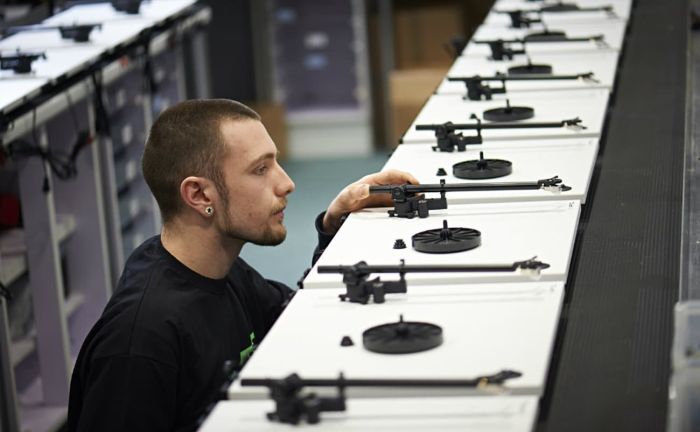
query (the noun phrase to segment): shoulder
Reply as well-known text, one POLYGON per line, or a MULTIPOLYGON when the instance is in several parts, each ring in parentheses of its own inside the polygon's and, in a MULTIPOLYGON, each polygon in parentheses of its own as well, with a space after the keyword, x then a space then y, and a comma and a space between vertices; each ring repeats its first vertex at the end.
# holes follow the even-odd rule
POLYGON ((158 249, 159 239, 155 237, 148 240, 133 252, 126 263, 125 268, 113 295, 100 318, 88 336, 86 343, 92 346, 93 358, 128 355, 143 356, 157 361, 166 362, 174 356, 176 347, 180 338, 180 316, 185 309, 181 306, 188 301, 171 288, 186 284, 171 267, 158 249), (172 295, 170 290, 177 294, 172 295))

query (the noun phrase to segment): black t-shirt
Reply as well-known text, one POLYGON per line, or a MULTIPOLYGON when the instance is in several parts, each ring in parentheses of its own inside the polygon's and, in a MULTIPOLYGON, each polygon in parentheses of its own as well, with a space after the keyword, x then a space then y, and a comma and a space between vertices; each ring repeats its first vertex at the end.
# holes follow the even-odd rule
POLYGON ((88 335, 80 351, 72 377, 67 425, 69 431, 190 431, 196 428, 198 419, 216 398, 218 390, 224 382, 223 364, 226 360, 244 361, 271 327, 292 291, 281 283, 266 280, 240 258, 235 261, 227 277, 220 280, 206 278, 187 268, 166 251, 157 236, 148 240, 130 255, 116 290, 99 320, 88 335))

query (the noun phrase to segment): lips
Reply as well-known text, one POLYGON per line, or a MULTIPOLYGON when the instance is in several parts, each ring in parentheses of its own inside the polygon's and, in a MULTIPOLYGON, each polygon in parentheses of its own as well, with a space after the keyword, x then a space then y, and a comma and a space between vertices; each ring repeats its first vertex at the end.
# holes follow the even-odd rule
POLYGON ((286 199, 281 205, 273 210, 272 215, 278 215, 282 214, 283 216, 283 213, 286 208, 287 204, 286 199))
POLYGON ((273 212, 274 217, 275 216, 284 215, 284 211, 286 208, 286 206, 285 206, 283 207, 282 207, 273 212))

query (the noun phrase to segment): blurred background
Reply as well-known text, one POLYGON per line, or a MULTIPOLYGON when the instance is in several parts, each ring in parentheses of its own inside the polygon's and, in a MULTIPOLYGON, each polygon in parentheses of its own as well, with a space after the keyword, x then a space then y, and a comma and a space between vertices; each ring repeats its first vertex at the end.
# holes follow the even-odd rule
MULTIPOLYGON (((293 286, 308 266, 316 239, 313 221, 342 187, 367 173, 380 170, 389 154, 452 63, 453 44, 468 39, 493 4, 491 0, 203 0, 212 10, 212 19, 194 50, 185 50, 184 73, 186 84, 185 98, 198 97, 230 98, 244 102, 260 113, 280 152, 283 165, 297 185, 287 212, 288 240, 277 248, 263 248, 247 245, 242 256, 265 275, 293 286)), ((5 0, 0 3, 0 18, 5 26, 38 23, 54 11, 87 1, 39 1, 5 0)))

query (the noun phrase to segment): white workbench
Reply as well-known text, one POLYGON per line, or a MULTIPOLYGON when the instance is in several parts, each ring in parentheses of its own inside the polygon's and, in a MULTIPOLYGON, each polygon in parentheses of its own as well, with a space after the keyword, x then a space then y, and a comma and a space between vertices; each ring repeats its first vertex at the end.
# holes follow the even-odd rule
POLYGON ((92 4, 76 5, 51 17, 44 21, 45 24, 56 25, 67 25, 89 23, 100 23, 111 22, 119 20, 148 20, 151 24, 156 24, 182 12, 187 8, 196 3, 196 0, 153 0, 146 2, 142 2, 139 14, 133 15, 116 11, 109 2, 92 4))
POLYGON ((23 77, 0 79, 0 112, 8 110, 24 102, 24 100, 37 94, 40 90, 42 86, 47 83, 49 79, 29 76, 23 77))
MULTIPOLYGON (((586 129, 565 127, 547 128, 483 129, 482 134, 485 140, 497 139, 502 140, 525 139, 568 138, 599 137, 602 129, 609 97, 609 91, 604 89, 538 92, 526 92, 494 96, 492 101, 475 101, 465 100, 459 95, 434 95, 430 97, 402 139, 402 143, 437 143, 433 130, 415 130, 415 125, 440 124, 450 121, 456 124, 476 124, 469 117, 474 114, 483 120, 483 112, 486 110, 505 106, 505 100, 509 98, 511 106, 529 106, 535 109, 533 118, 521 121, 517 123, 547 122, 558 122, 579 117, 582 121, 581 125, 586 129)), ((463 130, 465 136, 477 135, 475 130, 463 130)), ((484 120, 483 124, 492 123, 484 120)))
MULTIPOLYGON (((320 265, 351 265, 363 260, 372 265, 398 265, 403 258, 407 265, 428 265, 509 264, 536 256, 551 267, 542 271, 540 280, 566 280, 579 214, 580 202, 573 201, 560 201, 451 205, 446 210, 430 210, 430 217, 409 219, 388 217, 386 208, 369 209, 352 213, 304 280, 304 288, 330 288, 340 286, 343 277, 339 274, 319 274, 316 269, 320 265), (447 220, 450 227, 472 228, 481 231, 481 245, 475 249, 451 254, 432 254, 417 252, 411 248, 411 235, 427 230, 441 228, 443 220, 447 220), (404 249, 392 249, 395 239, 403 239, 408 247, 404 249)), ((501 273, 410 273, 405 276, 409 283, 419 284, 531 281, 531 276, 518 271, 501 273)), ((426 194, 430 197, 438 194, 426 194)))
POLYGON ((473 183, 531 182, 557 175, 573 190, 557 193, 540 190, 481 191, 448 193, 446 196, 449 203, 460 204, 470 203, 548 200, 579 200, 584 202, 597 155, 598 139, 584 139, 541 140, 533 141, 490 141, 484 145, 470 145, 465 152, 446 152, 432 151, 432 144, 402 144, 397 147, 383 169, 400 169, 411 173, 422 183, 439 183, 442 178, 449 184, 456 183, 473 183), (459 179, 452 174, 452 165, 463 161, 479 159, 479 151, 484 151, 484 157, 488 159, 504 159, 512 162, 512 174, 503 177, 481 180, 459 179), (436 176, 438 168, 442 168, 447 172, 447 176, 436 176))
MULTIPOLYGON (((303 378, 334 379, 342 371, 346 379, 467 379, 493 374, 505 369, 519 371, 523 376, 506 381, 504 387, 514 394, 541 395, 544 386, 563 296, 563 281, 515 284, 480 284, 436 286, 416 286, 409 283, 406 294, 387 294, 385 303, 365 305, 339 301, 338 296, 345 289, 300 290, 265 338, 239 375, 239 379, 282 378, 294 372, 303 378), (410 354, 381 354, 368 351, 362 346, 362 332, 371 327, 397 321, 402 313, 405 321, 429 322, 443 328, 443 344, 428 351, 410 354), (349 336, 354 342, 353 346, 340 346, 343 336, 349 336)), ((450 395, 484 395, 494 390, 473 388, 432 388, 348 387, 348 396, 360 397, 441 396, 450 395)), ((240 381, 236 381, 229 387, 229 399, 264 398, 268 393, 266 387, 240 386, 240 381)), ((397 275, 384 274, 385 279, 398 279, 397 275)))
MULTIPOLYGON (((95 46, 83 46, 77 45, 71 48, 49 49, 32 49, 31 52, 44 52, 47 59, 38 59, 32 63, 32 72, 28 74, 18 74, 11 70, 0 70, 0 82, 7 80, 30 78, 38 78, 52 81, 62 77, 69 76, 77 72, 87 65, 94 63, 98 57, 103 51, 103 49, 95 46)), ((12 52, 16 50, 14 43, 11 46, 4 40, 0 42, 0 50, 4 54, 12 52)), ((19 34, 11 38, 16 41, 24 39, 23 34, 19 34)))
POLYGON ((17 74, 12 71, 0 71, 0 108, 4 109, 9 105, 28 97, 46 83, 71 74, 94 61, 105 52, 121 44, 128 43, 138 36, 143 30, 181 12, 196 2, 196 0, 154 0, 142 4, 140 15, 130 15, 115 11, 109 3, 92 4, 75 6, 57 14, 42 23, 48 25, 70 25, 82 23, 102 23, 102 29, 93 29, 90 42, 80 43, 61 39, 59 30, 31 31, 21 32, 0 41, 0 52, 13 53, 18 49, 31 52, 45 52, 47 58, 34 61, 31 74, 17 74))
MULTIPOLYGON (((558 90, 572 90, 598 88, 612 88, 615 76, 619 54, 617 51, 606 50, 602 51, 589 51, 572 54, 534 54, 530 56, 530 61, 534 64, 546 64, 552 66, 552 75, 574 75, 592 72, 597 82, 585 80, 544 80, 522 81, 506 81, 506 88, 508 93, 517 92, 532 92, 558 90)), ((492 77, 499 73, 508 75, 508 67, 526 65, 528 60, 521 57, 513 60, 498 61, 490 60, 484 57, 468 56, 461 56, 456 60, 437 90, 437 94, 453 94, 466 95, 466 85, 462 82, 448 82, 446 77, 470 77, 476 75, 484 77, 492 77)), ((495 88, 502 86, 500 82, 491 81, 482 83, 495 88)))
POLYGON ((377 399, 347 399, 345 412, 325 412, 321 414, 321 424, 311 425, 303 422, 296 426, 271 422, 267 420, 265 414, 274 410, 274 404, 271 400, 257 401, 223 401, 218 403, 199 430, 201 432, 229 432, 248 431, 252 432, 285 431, 304 429, 317 431, 321 430, 330 432, 385 431, 452 431, 489 432, 495 431, 508 432, 527 432, 533 429, 537 408, 537 398, 530 396, 465 397, 377 399))

